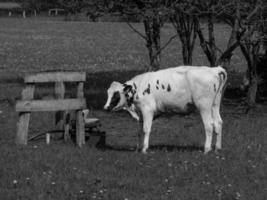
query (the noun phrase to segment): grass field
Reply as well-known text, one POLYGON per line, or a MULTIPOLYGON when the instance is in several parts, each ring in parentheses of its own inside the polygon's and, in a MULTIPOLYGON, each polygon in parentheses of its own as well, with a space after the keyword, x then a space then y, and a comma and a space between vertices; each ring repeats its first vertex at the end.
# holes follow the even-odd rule
MULTIPOLYGON (((14 145, 16 129, 17 115, 14 109, 14 100, 20 97, 20 93, 23 86, 21 79, 25 73, 36 71, 53 70, 78 70, 87 71, 89 77, 86 87, 85 95, 89 100, 95 94, 107 87, 112 78, 123 80, 138 72, 132 70, 142 70, 147 61, 146 52, 143 41, 124 24, 114 23, 84 23, 40 21, 36 20, 0 19, 0 92, 0 108, 3 112, 0 116, 0 199, 6 200, 21 199, 42 200, 55 199, 59 200, 74 199, 85 200, 89 199, 124 200, 140 199, 145 200, 169 199, 186 200, 232 200, 236 199, 253 200, 267 200, 267 124, 267 108, 263 104, 249 114, 245 114, 239 105, 228 105, 225 100, 222 109, 222 117, 224 121, 223 132, 223 151, 216 154, 212 152, 207 155, 203 154, 204 133, 200 118, 197 113, 185 117, 175 116, 167 118, 160 118, 154 122, 151 137, 151 147, 147 155, 138 154, 134 150, 138 125, 125 113, 105 113, 91 105, 103 105, 104 98, 88 101, 88 106, 94 110, 93 115, 101 120, 102 124, 101 130, 106 132, 108 148, 100 149, 86 145, 81 149, 76 147, 72 141, 65 143, 61 140, 52 140, 51 145, 46 145, 44 139, 30 143, 24 147, 14 145)), ((30 135, 54 129, 52 113, 37 113, 32 116, 30 127, 30 135)), ((163 66, 168 67, 181 64, 181 57, 178 44, 172 43, 163 54, 163 66)), ((243 63, 238 53, 233 60, 233 70, 238 71, 243 71, 243 63)), ((204 64, 206 60, 198 47, 194 57, 195 64, 204 64)), ((222 38, 219 45, 225 45, 222 34, 229 34, 223 25, 218 25, 217 37, 222 38)), ((163 40, 172 35, 171 26, 165 25, 163 32, 163 40)), ((50 89, 42 90, 38 97, 46 95, 50 89)), ((141 24, 134 24, 141 30, 141 24)))

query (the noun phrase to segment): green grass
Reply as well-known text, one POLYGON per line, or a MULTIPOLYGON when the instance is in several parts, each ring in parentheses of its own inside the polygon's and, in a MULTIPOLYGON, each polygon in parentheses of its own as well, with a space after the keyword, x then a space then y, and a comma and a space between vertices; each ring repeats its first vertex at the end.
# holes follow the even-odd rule
MULTIPOLYGON (((203 154, 204 133, 200 117, 196 114, 185 117, 176 116, 167 118, 160 118, 154 122, 150 141, 151 147, 147 155, 143 155, 134 151, 138 126, 126 113, 107 113, 95 109, 94 105, 103 105, 105 89, 112 79, 122 81, 127 79, 147 64, 147 56, 144 42, 124 24, 118 23, 94 23, 64 22, 12 19, 0 19, 1 28, 0 33, 0 101, 0 108, 3 112, 0 117, 0 199, 11 200, 15 199, 66 200, 104 199, 108 200, 163 199, 198 200, 231 200, 235 199, 254 200, 262 200, 267 199, 267 142, 266 107, 262 106, 248 115, 243 114, 238 106, 223 105, 222 109, 223 127, 223 151, 216 154, 212 152, 207 155, 203 154), (100 119, 103 125, 100 129, 106 132, 108 149, 102 149, 92 148, 88 143, 81 149, 75 146, 71 140, 65 143, 61 140, 52 140, 50 145, 46 145, 44 139, 30 143, 24 147, 15 145, 17 114, 14 110, 14 100, 20 97, 22 85, 20 79, 25 73, 52 69, 77 70, 87 71, 89 76, 87 81, 85 94, 87 98, 89 107, 93 106, 94 115, 100 119), (101 91, 101 98, 92 98, 101 91)), ((32 135, 53 129, 53 113, 38 113, 32 115, 29 134, 32 135)), ((162 67, 170 67, 182 63, 179 46, 175 40, 163 53, 162 67)), ((223 39, 228 30, 222 25, 218 25, 218 31, 215 36, 219 38, 219 46, 226 45, 223 39)), ((232 64, 235 71, 243 71, 243 62, 238 53, 234 58, 232 64)), ((198 47, 194 56, 194 64, 208 63, 198 47)), ((166 25, 163 30, 163 42, 173 34, 171 26, 166 25)), ((47 88, 36 95, 40 97, 49 93, 47 88)), ((136 27, 142 30, 142 25, 135 23, 136 27)))

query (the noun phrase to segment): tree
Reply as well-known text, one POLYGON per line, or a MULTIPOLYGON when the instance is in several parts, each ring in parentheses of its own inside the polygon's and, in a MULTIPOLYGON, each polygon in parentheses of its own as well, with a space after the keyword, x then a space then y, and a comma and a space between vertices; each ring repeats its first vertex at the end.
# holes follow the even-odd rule
POLYGON ((233 52, 239 45, 240 38, 245 34, 239 28, 239 21, 240 9, 236 2, 239 1, 221 0, 217 1, 213 0, 209 0, 207 1, 203 0, 199 0, 195 2, 194 1, 194 5, 197 9, 198 16, 203 18, 207 18, 208 37, 206 39, 198 19, 197 24, 197 32, 200 44, 211 66, 223 65, 227 69, 229 68, 230 62, 233 52), (216 43, 214 32, 214 25, 218 20, 222 20, 231 27, 231 33, 228 39, 226 48, 223 50, 218 47, 216 43))
POLYGON ((240 27, 247 33, 247 37, 240 41, 240 47, 243 54, 247 62, 247 77, 249 85, 247 95, 247 103, 249 107, 253 107, 256 103, 256 99, 258 88, 259 80, 259 76, 257 68, 258 65, 262 47, 263 48, 265 35, 264 34, 264 21, 263 10, 266 6, 266 2, 265 5, 262 0, 257 0, 256 5, 255 2, 246 1, 242 2, 242 15, 245 17, 240 18, 240 27))
POLYGON ((122 0, 120 1, 115 1, 113 5, 120 9, 117 10, 125 17, 126 21, 129 16, 135 16, 136 18, 140 18, 143 23, 145 32, 144 34, 139 31, 133 26, 131 25, 129 21, 127 23, 132 30, 134 31, 146 41, 146 46, 148 50, 149 57, 150 63, 145 70, 149 71, 154 71, 160 68, 161 55, 161 51, 169 44, 171 40, 175 38, 176 36, 171 37, 166 43, 165 45, 161 46, 161 28, 165 19, 166 19, 169 14, 168 12, 168 8, 171 4, 171 2, 167 0, 137 0, 133 1, 129 0, 122 0))
POLYGON ((172 5, 171 9, 173 10, 173 14, 169 17, 176 31, 179 36, 182 46, 183 63, 186 65, 192 65, 192 60, 193 50, 195 45, 195 41, 197 36, 198 25, 199 25, 198 19, 193 13, 194 9, 192 9, 192 2, 190 1, 178 1, 178 2, 172 5))

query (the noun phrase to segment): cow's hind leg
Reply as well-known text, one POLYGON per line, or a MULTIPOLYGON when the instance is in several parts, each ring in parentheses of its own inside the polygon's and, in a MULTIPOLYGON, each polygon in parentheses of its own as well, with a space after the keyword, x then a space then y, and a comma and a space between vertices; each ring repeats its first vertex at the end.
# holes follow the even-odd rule
POLYGON ((204 153, 207 154, 212 149, 211 147, 213 131, 213 121, 211 108, 200 108, 200 112, 204 126, 206 138, 205 140, 204 153))
POLYGON ((219 110, 219 106, 214 106, 212 110, 213 112, 214 126, 214 130, 216 134, 216 142, 215 147, 216 151, 222 149, 222 126, 223 122, 220 115, 219 110))

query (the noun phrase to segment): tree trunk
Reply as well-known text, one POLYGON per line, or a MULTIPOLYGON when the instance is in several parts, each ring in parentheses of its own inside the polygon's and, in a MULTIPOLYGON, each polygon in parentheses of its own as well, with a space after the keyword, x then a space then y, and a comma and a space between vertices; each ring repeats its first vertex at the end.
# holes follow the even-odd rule
POLYGON ((146 45, 148 49, 150 62, 150 66, 147 69, 147 71, 155 71, 159 69, 160 67, 160 62, 161 58, 160 53, 160 20, 158 15, 153 15, 155 16, 147 16, 144 20, 144 24, 146 36, 146 45))
POLYGON ((186 44, 182 43, 182 47, 183 61, 184 65, 192 65, 192 49, 189 48, 191 47, 186 44))
MULTIPOLYGON (((243 54, 246 59, 248 68, 247 70, 249 70, 247 72, 249 83, 247 95, 247 103, 249 108, 252 107, 254 107, 256 103, 257 92, 258 88, 258 80, 257 67, 258 61, 259 45, 251 43, 248 39, 245 44, 240 43, 240 47, 243 54)), ((252 36, 251 38, 248 38, 251 40, 252 36)))
POLYGON ((199 38, 200 44, 201 47, 205 54, 206 55, 211 67, 214 67, 217 63, 217 50, 215 44, 214 29, 213 20, 213 16, 210 14, 208 18, 208 41, 206 41, 206 40, 200 26, 200 24, 201 23, 197 22, 197 33, 199 38))
POLYGON ((182 51, 183 61, 184 65, 192 65, 192 56, 198 29, 198 20, 196 17, 186 14, 179 10, 176 10, 176 11, 175 15, 171 18, 172 23, 176 31, 179 36, 182 46, 182 51))
POLYGON ((214 18, 213 14, 210 14, 208 18, 208 30, 209 40, 210 56, 209 63, 210 61, 210 66, 212 67, 216 66, 217 60, 217 52, 215 44, 214 29, 214 21, 213 16, 214 18))
POLYGON ((251 66, 248 66, 249 74, 249 82, 250 82, 247 95, 247 103, 249 107, 251 107, 255 106, 256 102, 257 93, 258 85, 258 78, 256 70, 256 66, 257 64, 254 60, 252 64, 251 62, 251 66))

